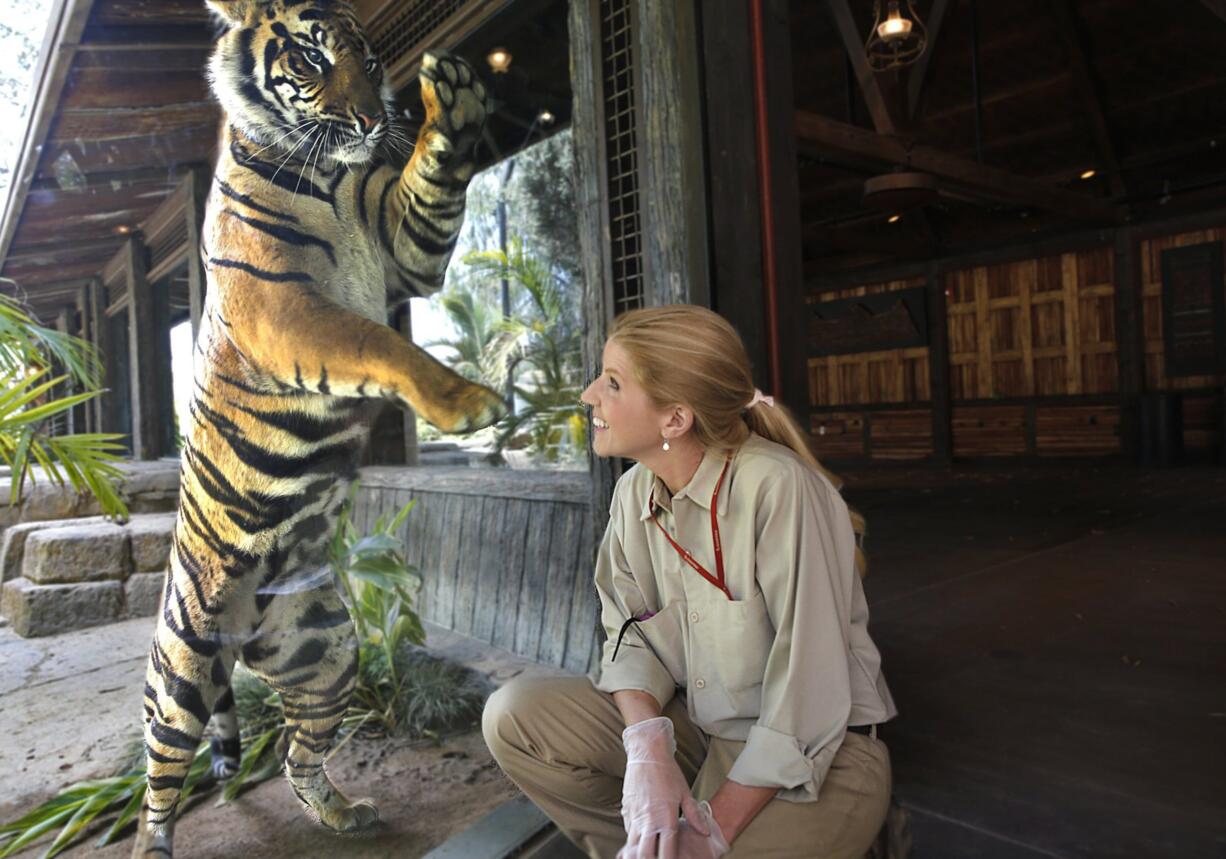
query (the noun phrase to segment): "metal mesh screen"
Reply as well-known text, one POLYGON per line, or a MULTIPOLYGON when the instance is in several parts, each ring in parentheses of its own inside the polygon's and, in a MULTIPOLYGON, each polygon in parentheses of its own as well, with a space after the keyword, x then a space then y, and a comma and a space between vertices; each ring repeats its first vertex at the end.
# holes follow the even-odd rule
POLYGON ((370 29, 369 34, 372 40, 375 53, 388 67, 395 63, 424 41, 463 5, 463 0, 407 0, 395 15, 370 29))
POLYGON ((641 230, 639 208, 634 72, 633 37, 631 14, 632 0, 599 0, 600 19, 602 85, 604 102, 609 216, 614 314, 641 307, 644 303, 641 230))

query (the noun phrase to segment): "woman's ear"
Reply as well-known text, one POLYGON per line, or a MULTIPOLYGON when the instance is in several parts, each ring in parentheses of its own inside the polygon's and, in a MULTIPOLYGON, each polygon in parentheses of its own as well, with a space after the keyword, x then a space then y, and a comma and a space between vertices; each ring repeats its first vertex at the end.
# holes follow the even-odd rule
POLYGON ((693 414, 689 407, 681 403, 673 406, 664 425, 668 432, 670 438, 677 438, 688 432, 693 425, 693 414))

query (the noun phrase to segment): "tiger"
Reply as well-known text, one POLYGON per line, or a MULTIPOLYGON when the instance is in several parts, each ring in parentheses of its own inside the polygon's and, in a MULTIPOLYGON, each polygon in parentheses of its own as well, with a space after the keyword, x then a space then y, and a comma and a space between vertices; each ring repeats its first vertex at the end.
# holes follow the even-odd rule
POLYGON ((464 217, 466 187, 476 168, 474 150, 491 107, 487 89, 468 62, 442 52, 425 54, 419 72, 425 122, 411 145, 395 114, 390 85, 352 6, 342 0, 207 0, 221 26, 206 74, 223 114, 216 165, 202 223, 201 254, 207 288, 194 354, 193 388, 181 455, 179 508, 143 692, 147 785, 133 857, 172 856, 175 811, 192 759, 212 717, 213 774, 232 777, 240 763, 239 727, 230 679, 237 660, 279 693, 286 719, 279 750, 292 792, 327 829, 344 832, 367 827, 379 819, 371 800, 348 800, 330 781, 323 764, 347 708, 359 667, 354 625, 327 568, 327 548, 376 412, 389 402, 409 407, 445 432, 467 432, 496 423, 506 411, 499 394, 462 378, 385 324, 388 284, 414 297, 439 291, 464 217))

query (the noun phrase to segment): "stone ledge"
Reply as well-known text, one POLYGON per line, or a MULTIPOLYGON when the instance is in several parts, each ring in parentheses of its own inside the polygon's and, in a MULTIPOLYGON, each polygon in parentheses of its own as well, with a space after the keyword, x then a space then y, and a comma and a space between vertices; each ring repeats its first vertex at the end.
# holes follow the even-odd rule
POLYGON ((110 523, 86 525, 69 524, 33 532, 27 537, 22 568, 24 577, 37 584, 51 584, 125 579, 132 569, 128 534, 124 527, 110 523))
POLYGON ((124 587, 117 581, 40 585, 23 578, 17 578, 4 584, 0 599, 0 608, 16 633, 24 637, 40 637, 112 622, 123 618, 124 604, 124 587))
POLYGON ((137 516, 133 516, 126 527, 130 538, 132 563, 135 572, 157 572, 165 569, 169 558, 172 536, 176 519, 176 513, 165 513, 137 516))
POLYGON ((125 613, 128 618, 142 617, 155 615, 160 607, 164 580, 167 572, 139 572, 132 574, 124 584, 125 606, 125 613))
POLYGON ((102 524, 108 521, 105 517, 97 516, 79 519, 24 522, 7 528, 3 533, 3 541, 0 547, 0 583, 16 578, 21 576, 25 545, 28 537, 34 532, 63 526, 68 523, 80 525, 102 524))

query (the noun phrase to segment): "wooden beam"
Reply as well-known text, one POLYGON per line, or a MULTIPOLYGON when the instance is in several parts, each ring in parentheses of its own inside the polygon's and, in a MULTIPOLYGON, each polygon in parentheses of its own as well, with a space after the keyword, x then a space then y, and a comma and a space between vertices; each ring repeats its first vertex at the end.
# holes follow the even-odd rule
POLYGON ((1202 0, 1203 5, 1211 12, 1226 23, 1226 0, 1202 0))
POLYGON ((908 150, 901 141, 799 109, 795 114, 797 138, 800 148, 820 156, 845 157, 856 159, 870 158, 888 165, 906 166, 932 174, 945 183, 976 192, 1002 202, 1060 212, 1074 218, 1095 221, 1115 221, 1117 216, 1114 207, 1104 201, 1068 191, 921 145, 915 145, 908 150))
POLYGON ((1100 163, 1098 167, 1106 173, 1112 197, 1123 198, 1127 193, 1122 179, 1120 167, 1104 111, 1100 84, 1094 74, 1085 39, 1070 0, 1049 0, 1049 5, 1058 24, 1057 28, 1063 41, 1069 64, 1069 70, 1085 111, 1100 163))
POLYGON ((916 118, 928 78, 928 70, 931 63, 949 4, 949 0, 935 0, 932 6, 927 24, 928 37, 925 50, 910 69, 907 85, 907 117, 912 120, 916 118))
POLYGON ((896 127, 876 76, 868 64, 864 48, 864 41, 860 35, 848 0, 828 0, 828 4, 862 93, 875 129, 879 134, 890 135, 896 133, 896 127))

